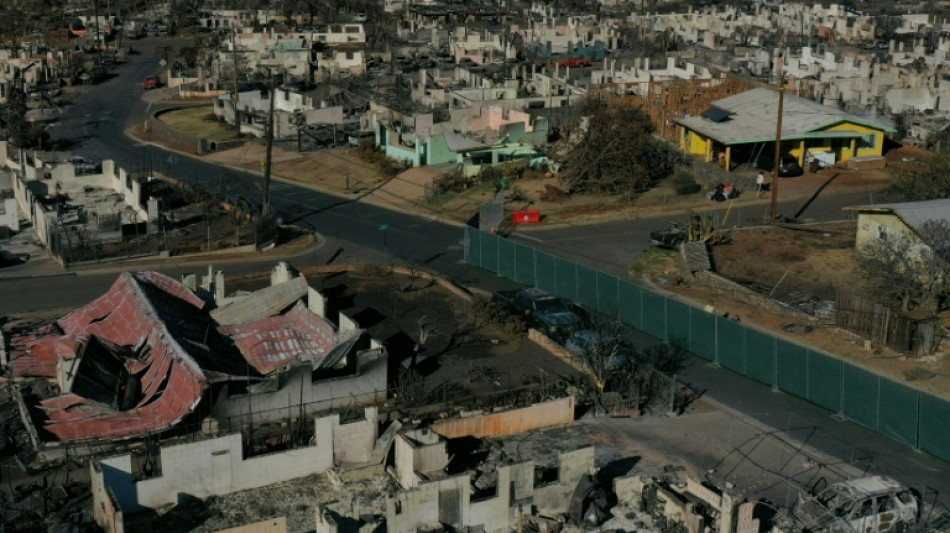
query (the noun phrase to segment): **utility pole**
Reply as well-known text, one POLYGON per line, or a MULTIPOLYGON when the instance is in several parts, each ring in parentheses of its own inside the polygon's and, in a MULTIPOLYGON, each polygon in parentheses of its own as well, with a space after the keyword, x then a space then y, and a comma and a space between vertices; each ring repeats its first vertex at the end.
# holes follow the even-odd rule
POLYGON ((238 106, 238 59, 235 41, 235 34, 234 27, 232 24, 231 29, 231 41, 233 65, 233 85, 232 102, 235 118, 235 124, 240 134, 240 116, 238 106))
POLYGON ((265 160, 263 182, 262 216, 266 219, 270 214, 270 184, 272 164, 272 154, 274 127, 274 110, 276 95, 276 86, 273 71, 271 71, 271 85, 268 117, 266 126, 265 137, 265 160))
POLYGON ((102 62, 101 52, 100 35, 100 27, 98 5, 98 0, 94 0, 94 11, 96 34, 95 40, 96 44, 96 48, 98 61, 101 66, 102 62))
POLYGON ((783 116, 784 96, 785 89, 784 84, 784 76, 780 70, 779 77, 779 97, 777 119, 776 130, 775 155, 773 172, 771 204, 771 220, 773 224, 777 222, 777 210, 778 188, 781 151, 782 120, 783 116))

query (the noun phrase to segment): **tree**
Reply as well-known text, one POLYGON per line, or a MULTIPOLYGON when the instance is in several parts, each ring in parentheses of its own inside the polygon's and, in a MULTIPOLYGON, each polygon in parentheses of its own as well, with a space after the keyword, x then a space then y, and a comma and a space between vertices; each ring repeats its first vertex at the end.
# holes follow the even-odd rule
POLYGON ((326 1, 322 0, 296 0, 294 1, 285 1, 282 7, 283 15, 289 19, 293 19, 297 15, 304 14, 308 16, 310 25, 314 24, 316 16, 321 6, 326 1))
POLYGON ((888 196, 899 201, 920 201, 950 197, 950 152, 941 152, 929 157, 919 159, 895 171, 895 181, 884 191, 888 196))
POLYGON ((594 329, 581 331, 574 334, 568 342, 567 346, 582 362, 599 396, 609 391, 608 385, 614 373, 631 363, 635 358, 634 353, 626 346, 620 333, 621 324, 616 323, 605 323, 596 325, 594 329))
POLYGON ((906 234, 881 234, 886 236, 866 244, 861 251, 859 265, 866 277, 869 292, 878 295, 883 304, 906 311, 921 309, 939 310, 950 289, 950 223, 946 220, 928 220, 918 230, 919 237, 906 234))
POLYGON ((0 122, 6 139, 14 146, 24 148, 42 147, 49 136, 42 124, 31 122, 25 117, 28 110, 25 93, 18 88, 10 91, 10 95, 6 104, 0 107, 0 122))
POLYGON ((205 0, 173 0, 171 12, 173 15, 173 21, 175 32, 180 32, 186 28, 194 28, 198 23, 201 16, 202 8, 205 0))
POLYGON ((593 193, 626 194, 629 198, 636 192, 650 187, 673 172, 681 160, 681 156, 672 146, 652 136, 653 128, 648 117, 641 109, 628 105, 606 105, 593 99, 581 104, 582 120, 574 127, 574 134, 567 136, 576 142, 563 159, 564 168, 560 175, 561 185, 570 193, 586 192, 593 193))
POLYGON ((628 407, 638 410, 645 407, 656 409, 661 408, 669 412, 681 412, 695 397, 691 390, 675 379, 675 375, 683 369, 687 352, 675 343, 662 344, 638 350, 628 342, 629 328, 618 322, 595 315, 590 317, 590 329, 575 333, 565 345, 583 365, 593 386, 594 401, 606 408, 610 396, 620 399, 628 407))

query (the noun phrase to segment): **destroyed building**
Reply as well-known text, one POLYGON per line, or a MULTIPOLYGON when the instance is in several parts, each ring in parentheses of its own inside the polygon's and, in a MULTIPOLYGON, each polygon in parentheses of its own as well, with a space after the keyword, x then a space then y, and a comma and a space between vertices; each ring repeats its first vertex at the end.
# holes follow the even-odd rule
POLYGON ((499 465, 493 475, 495 483, 489 486, 474 484, 473 473, 467 472, 457 475, 447 475, 446 470, 449 463, 445 440, 425 428, 402 432, 396 439, 395 467, 402 490, 386 500, 386 524, 388 533, 403 533, 444 528, 479 528, 485 531, 500 531, 519 528, 526 518, 541 517, 551 519, 561 516, 569 516, 578 524, 594 504, 585 497, 590 493, 579 488, 593 485, 591 476, 596 472, 594 446, 559 455, 556 477, 545 476, 536 470, 533 462, 499 465))
MULTIPOLYGON (((486 532, 513 529, 520 523, 557 523, 557 517, 567 517, 579 524, 590 512, 605 518, 606 494, 595 479, 595 447, 585 447, 557 456, 554 468, 540 467, 531 461, 508 464, 496 460, 469 465, 471 458, 463 457, 464 471, 451 467, 446 438, 426 427, 405 429, 402 422, 368 407, 358 419, 344 420, 337 414, 312 420, 314 438, 307 444, 266 454, 254 453, 237 433, 197 441, 164 446, 150 453, 118 455, 100 459, 90 465, 95 521, 108 532, 143 530, 157 526, 162 516, 189 499, 207 500, 210 505, 224 504, 224 500, 246 498, 239 493, 276 484, 287 486, 305 478, 314 490, 295 494, 294 508, 315 508, 317 532, 339 531, 345 523, 371 524, 392 533, 442 525, 482 527, 486 532), (359 496, 352 491, 368 485, 374 489, 359 496), (352 504, 337 501, 342 492, 352 504)), ((251 510, 226 519, 228 526, 245 525, 263 518, 251 510)), ((298 515, 294 530, 311 530, 312 521, 303 528, 298 515)), ((279 515, 288 511, 287 505, 276 508, 279 515)), ((523 416, 514 412, 510 415, 513 422, 523 416)))
POLYGON ((404 121, 380 121, 377 127, 377 146, 384 151, 388 157, 409 163, 413 166, 437 165, 449 163, 458 167, 467 175, 476 174, 483 165, 490 165, 508 161, 538 157, 535 146, 547 143, 548 123, 546 119, 514 110, 508 111, 499 107, 487 106, 483 108, 461 110, 453 115, 450 121, 434 123, 432 114, 416 115, 404 121))
POLYGON ((303 414, 345 405, 373 403, 386 398, 386 351, 343 316, 335 325, 324 316, 323 298, 286 265, 280 265, 270 288, 234 298, 224 298, 223 275, 208 276, 200 288, 194 286, 194 276, 187 279, 191 288, 156 272, 123 273, 104 296, 54 322, 10 337, 5 364, 18 385, 14 389, 32 416, 23 422, 35 428, 34 447, 55 443, 85 443, 135 438, 162 432, 186 422, 197 423, 211 415, 213 425, 232 422, 231 418, 246 413, 252 402, 256 421, 287 416, 288 394, 293 395, 296 413, 303 414))

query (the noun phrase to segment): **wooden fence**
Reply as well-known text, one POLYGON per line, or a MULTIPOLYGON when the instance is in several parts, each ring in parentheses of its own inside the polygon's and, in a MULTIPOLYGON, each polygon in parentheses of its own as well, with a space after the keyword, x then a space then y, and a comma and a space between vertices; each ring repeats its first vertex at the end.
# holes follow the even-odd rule
POLYGON ((858 333, 875 343, 900 352, 920 355, 930 353, 935 345, 935 319, 932 314, 907 314, 890 308, 857 295, 838 291, 836 301, 835 325, 858 333))

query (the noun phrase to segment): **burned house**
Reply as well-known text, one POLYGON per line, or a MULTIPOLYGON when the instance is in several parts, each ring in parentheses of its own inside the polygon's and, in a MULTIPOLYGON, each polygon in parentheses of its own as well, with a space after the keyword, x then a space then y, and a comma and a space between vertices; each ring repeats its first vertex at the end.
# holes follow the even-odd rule
POLYGON ((592 475, 595 471, 595 447, 587 447, 558 455, 555 479, 540 475, 533 462, 499 465, 493 475, 495 483, 481 490, 471 471, 449 476, 445 469, 449 464, 449 458, 445 451, 445 441, 426 429, 411 429, 399 434, 395 444, 395 467, 402 490, 386 500, 386 525, 388 533, 396 533, 444 529, 448 530, 479 529, 486 531, 501 531, 520 528, 519 524, 533 524, 549 521, 549 517, 568 516, 577 524, 597 505, 586 497, 591 491, 585 489, 594 485, 592 475))
POLYGON ((192 288, 156 272, 122 273, 105 295, 50 324, 11 336, 5 364, 30 415, 26 422, 36 428, 37 444, 97 442, 145 437, 177 427, 186 432, 188 423, 199 423, 210 415, 223 417, 213 422, 241 425, 242 419, 228 419, 240 413, 264 420, 287 416, 289 389, 298 403, 293 412, 310 413, 343 405, 366 404, 385 399, 386 371, 385 350, 344 317, 342 329, 322 316, 322 297, 307 285, 306 280, 284 267, 272 286, 237 298, 223 298, 223 276, 215 276, 219 283, 214 291, 210 282, 192 288))

